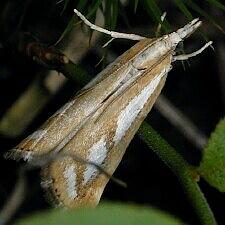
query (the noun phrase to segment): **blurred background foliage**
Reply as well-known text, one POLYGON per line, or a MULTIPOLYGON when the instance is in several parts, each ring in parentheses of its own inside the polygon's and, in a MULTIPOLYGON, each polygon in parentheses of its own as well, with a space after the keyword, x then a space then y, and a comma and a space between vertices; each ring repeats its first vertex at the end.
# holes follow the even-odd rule
MULTIPOLYGON (((159 22, 162 26, 161 34, 170 32, 185 24, 193 18, 199 17, 204 21, 201 30, 188 39, 178 51, 190 52, 197 49, 208 39, 213 40, 215 51, 208 50, 199 56, 186 62, 184 66, 179 62, 174 64, 174 68, 170 73, 163 94, 170 101, 174 104, 175 109, 185 113, 186 117, 198 128, 203 140, 199 145, 192 141, 165 117, 158 107, 154 108, 146 120, 193 166, 199 166, 202 154, 201 149, 205 146, 207 138, 214 129, 219 120, 224 116, 225 104, 225 44, 224 40, 225 28, 225 6, 218 0, 197 1, 191 0, 145 0, 141 1, 111 0, 66 0, 62 1, 50 0, 1 0, 0 5, 0 128, 1 157, 0 184, 0 208, 4 205, 15 184, 19 163, 5 160, 2 155, 39 126, 83 86, 80 82, 67 79, 52 68, 60 71, 58 63, 50 65, 36 56, 29 54, 31 43, 40 43, 47 47, 52 46, 64 53, 69 59, 78 64, 78 71, 84 71, 94 77, 107 64, 132 46, 135 42, 124 40, 116 40, 103 50, 101 46, 110 39, 104 35, 95 34, 82 25, 73 13, 73 9, 77 8, 90 20, 112 30, 143 35, 149 37, 155 37, 159 22), (162 23, 160 18, 163 12, 167 12, 166 18, 162 23), (99 13, 98 8, 103 14, 99 13)), ((197 224, 197 218, 186 198, 175 176, 154 153, 148 150, 146 146, 137 135, 130 145, 124 158, 115 175, 127 183, 129 188, 124 189, 109 181, 103 196, 103 200, 112 200, 149 205, 164 210, 190 224, 197 224)), ((35 170, 28 173, 28 188, 24 202, 14 218, 20 218, 28 214, 51 207, 44 199, 40 184, 39 170, 35 170)), ((223 211, 225 199, 224 195, 201 179, 200 185, 214 212, 219 224, 225 224, 223 211)), ((204 174, 204 163, 200 168, 200 173, 204 174)))

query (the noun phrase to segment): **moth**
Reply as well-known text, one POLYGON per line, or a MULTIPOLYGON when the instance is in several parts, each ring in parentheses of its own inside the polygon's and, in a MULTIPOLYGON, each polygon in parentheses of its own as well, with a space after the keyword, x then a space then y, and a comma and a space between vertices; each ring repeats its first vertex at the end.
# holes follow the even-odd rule
POLYGON ((67 157, 60 158, 56 158, 42 169, 42 183, 50 199, 55 205, 70 208, 78 207, 86 205, 91 206, 97 205, 109 178, 92 164, 80 162, 72 157, 73 155, 100 166, 109 174, 113 174, 121 160, 131 140, 141 124, 151 109, 165 83, 168 72, 172 69, 171 62, 178 60, 182 60, 200 53, 211 44, 211 42, 206 44, 203 48, 189 55, 175 56, 175 50, 176 46, 197 29, 201 25, 201 21, 195 19, 182 28, 176 31, 158 38, 151 39, 131 34, 123 34, 115 32, 111 32, 92 24, 81 14, 76 9, 75 12, 83 21, 93 29, 110 34, 114 38, 125 38, 139 40, 135 45, 119 57, 99 74, 88 84, 71 100, 62 107, 52 116, 36 131, 25 139, 10 152, 10 157, 17 159, 22 159, 31 163, 41 157, 63 153, 67 157))

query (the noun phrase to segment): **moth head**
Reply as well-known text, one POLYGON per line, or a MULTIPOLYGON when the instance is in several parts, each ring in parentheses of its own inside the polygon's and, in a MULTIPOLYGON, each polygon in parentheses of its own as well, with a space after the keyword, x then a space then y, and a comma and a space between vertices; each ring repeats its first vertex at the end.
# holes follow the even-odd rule
POLYGON ((174 32, 171 33, 162 37, 163 38, 165 43, 168 47, 168 49, 173 49, 173 52, 176 49, 177 45, 181 42, 186 38, 190 36, 193 32, 201 26, 202 22, 197 18, 196 18, 189 23, 183 27, 174 32))
POLYGON ((189 23, 183 27, 177 30, 177 32, 176 32, 182 40, 188 37, 197 29, 201 26, 202 23, 203 22, 198 19, 200 18, 197 18, 193 20, 189 23))

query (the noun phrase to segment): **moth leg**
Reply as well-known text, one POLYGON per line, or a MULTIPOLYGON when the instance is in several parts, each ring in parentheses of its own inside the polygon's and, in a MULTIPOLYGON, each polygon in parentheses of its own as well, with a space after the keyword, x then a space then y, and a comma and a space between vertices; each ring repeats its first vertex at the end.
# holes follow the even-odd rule
POLYGON ((212 43, 214 42, 210 41, 203 46, 203 47, 198 50, 194 52, 189 54, 185 54, 174 56, 173 57, 173 61, 172 59, 173 63, 175 61, 182 60, 186 60, 190 58, 194 57, 201 53, 207 48, 212 45, 212 43))
POLYGON ((102 48, 104 48, 108 46, 115 38, 114 37, 112 38, 103 45, 102 48))

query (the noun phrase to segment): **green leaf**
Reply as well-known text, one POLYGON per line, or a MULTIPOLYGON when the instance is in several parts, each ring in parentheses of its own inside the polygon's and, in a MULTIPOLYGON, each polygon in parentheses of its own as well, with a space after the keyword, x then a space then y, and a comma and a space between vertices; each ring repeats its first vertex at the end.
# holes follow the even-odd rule
POLYGON ((111 15, 112 13, 111 18, 111 28, 114 30, 116 26, 117 22, 118 14, 118 0, 114 0, 113 2, 112 0, 112 11, 111 15))
POLYGON ((76 15, 73 15, 65 29, 55 44, 56 46, 70 31, 71 33, 71 31, 73 28, 76 21, 75 16, 76 15))
POLYGON ((85 8, 88 1, 89 0, 79 0, 79 2, 77 3, 76 10, 77 8, 80 12, 81 11, 85 8))
MULTIPOLYGON (((65 29, 59 38, 56 43, 57 44, 69 33, 70 33, 76 23, 77 19, 76 21, 75 15, 73 15, 65 29)), ((94 4, 90 6, 90 9, 86 17, 89 18, 93 16, 96 12, 98 8, 102 2, 102 0, 97 0, 97 1, 93 3, 94 4)), ((87 2, 87 0, 80 0, 78 3, 76 8, 80 10, 78 11, 82 11, 82 9, 86 6, 87 2)), ((65 3, 65 4, 69 2, 69 0, 67 0, 65 3)), ((90 37, 91 39, 91 35, 90 33, 90 37)), ((92 30, 91 33, 93 32, 92 30)))
POLYGON ((134 5, 134 12, 135 14, 137 10, 138 2, 139 0, 135 0, 134 5))
POLYGON ((64 6, 61 12, 62 15, 63 13, 66 9, 68 5, 70 0, 65 0, 64 2, 64 6))
POLYGON ((207 146, 204 150, 203 152, 203 156, 202 160, 198 169, 199 173, 208 183, 222 192, 225 192, 225 118, 219 122, 214 132, 212 133, 207 146))
POLYGON ((177 0, 173 0, 176 5, 185 16, 190 20, 194 19, 193 18, 193 16, 189 10, 186 6, 183 1, 177 0))
POLYGON ((225 5, 223 4, 218 0, 207 0, 209 3, 222 10, 225 11, 225 5))
POLYGON ((16 223, 15 225, 47 225, 45 224, 52 225, 76 225, 74 224, 81 225, 139 225, 137 224, 146 225, 152 224, 155 225, 184 225, 184 223, 176 219, 169 215, 158 210, 146 207, 141 207, 132 205, 112 204, 106 203, 108 204, 102 204, 95 209, 91 209, 85 208, 75 210, 65 211, 54 210, 42 213, 37 214, 26 219, 24 219, 16 223))
POLYGON ((162 14, 163 14, 161 10, 158 6, 155 0, 145 0, 146 8, 147 11, 150 16, 155 19, 158 23, 162 25, 162 29, 167 33, 171 32, 171 28, 169 23, 166 18, 162 23, 161 18, 162 14))
POLYGON ((118 14, 118 0, 107 0, 105 4, 106 4, 105 9, 104 15, 105 17, 105 26, 107 29, 114 30, 116 26, 118 14))
POLYGON ((89 18, 93 16, 96 12, 102 3, 102 0, 97 0, 91 5, 90 5, 87 16, 85 17, 88 18, 89 18))

